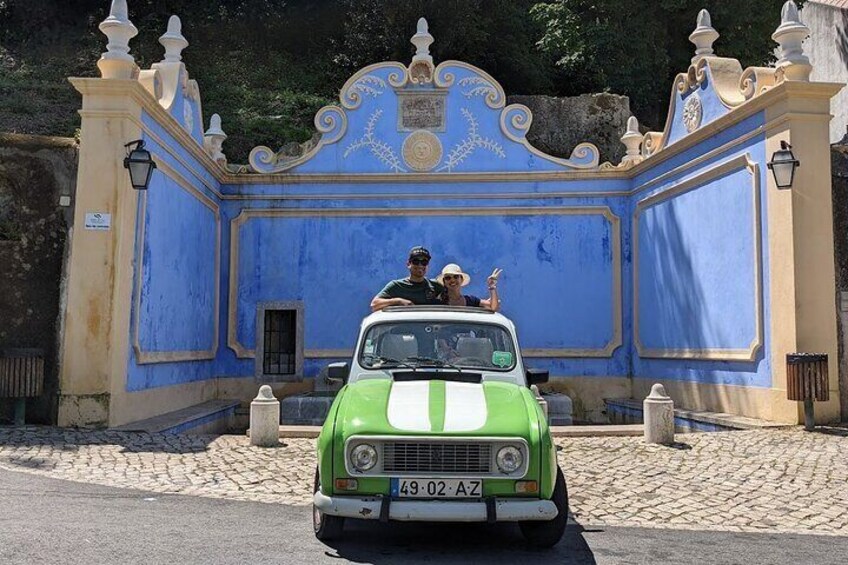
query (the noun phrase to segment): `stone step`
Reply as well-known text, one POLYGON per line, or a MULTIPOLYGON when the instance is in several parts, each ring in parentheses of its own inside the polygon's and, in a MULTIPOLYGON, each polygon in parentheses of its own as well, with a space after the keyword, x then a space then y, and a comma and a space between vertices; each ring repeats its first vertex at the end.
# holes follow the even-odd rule
POLYGON ((127 431, 170 434, 206 434, 223 433, 233 426, 236 408, 240 405, 240 401, 234 400, 219 399, 208 401, 154 417, 111 428, 116 431, 127 431))
POLYGON ((335 391, 319 391, 289 396, 280 401, 280 411, 281 425, 317 426, 321 427, 323 423, 335 397, 335 391))
MULTIPOLYGON (((791 428, 793 425, 746 417, 733 414, 691 410, 683 408, 674 408, 675 424, 678 429, 690 429, 694 431, 718 431, 775 428, 791 428)), ((642 422, 643 416, 643 405, 641 400, 633 399, 604 399, 610 420, 618 423, 633 422, 642 422)))

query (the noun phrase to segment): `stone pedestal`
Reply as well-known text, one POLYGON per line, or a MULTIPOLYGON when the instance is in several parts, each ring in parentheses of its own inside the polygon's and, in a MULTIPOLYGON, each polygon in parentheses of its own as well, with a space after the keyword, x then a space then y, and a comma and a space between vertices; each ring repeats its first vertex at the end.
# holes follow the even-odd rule
POLYGON ((547 404, 547 409, 549 425, 554 426, 567 426, 573 424, 573 404, 572 400, 568 395, 560 393, 548 393, 542 396, 547 404))
POLYGON ((273 447, 279 444, 280 402, 274 397, 271 387, 267 385, 262 385, 257 396, 252 402, 250 409, 250 445, 265 447, 273 447))
POLYGON ((672 399, 666 395, 665 390, 662 384, 654 384, 649 395, 643 402, 644 418, 644 438, 647 443, 666 444, 666 445, 674 443, 674 408, 672 399))

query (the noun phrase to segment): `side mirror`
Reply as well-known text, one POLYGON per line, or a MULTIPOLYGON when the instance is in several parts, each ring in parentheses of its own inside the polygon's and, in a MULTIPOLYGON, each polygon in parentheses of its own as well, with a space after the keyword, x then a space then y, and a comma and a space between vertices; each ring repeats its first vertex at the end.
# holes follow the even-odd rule
POLYGON ((540 369, 527 368, 526 371, 526 377, 528 386, 535 385, 548 382, 549 378, 549 371, 540 369))
POLYGON ((348 362, 336 362, 328 365, 327 378, 331 380, 341 381, 341 382, 346 384, 350 373, 350 366, 348 362))

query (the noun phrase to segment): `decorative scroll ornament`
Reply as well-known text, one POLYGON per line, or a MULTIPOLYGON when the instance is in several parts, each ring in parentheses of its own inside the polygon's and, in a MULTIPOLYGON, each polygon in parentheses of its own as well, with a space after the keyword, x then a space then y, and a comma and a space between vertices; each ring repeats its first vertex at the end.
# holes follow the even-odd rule
POLYGON ((352 153, 360 149, 365 148, 369 149, 370 153, 380 161, 395 172, 406 172, 394 150, 389 144, 376 137, 375 133, 377 124, 383 112, 381 109, 376 109, 369 118, 365 127, 363 136, 348 145, 342 157, 346 158, 352 153))
MULTIPOLYGON (((433 42, 425 19, 420 19, 416 33, 411 40, 417 51, 408 66, 397 62, 382 62, 362 68, 345 82, 339 93, 340 105, 322 108, 316 115, 316 126, 322 135, 304 154, 292 155, 286 151, 276 152, 265 146, 255 147, 250 154, 250 167, 258 173, 278 173, 292 169, 308 161, 324 146, 338 142, 345 135, 348 124, 347 112, 359 110, 368 98, 380 99, 369 105, 370 116, 360 137, 349 142, 341 154, 346 159, 355 152, 369 153, 394 173, 412 171, 442 171, 451 172, 475 151, 483 149, 505 160, 508 152, 502 140, 482 137, 476 116, 466 107, 460 111, 470 125, 466 136, 445 155, 439 137, 417 132, 426 127, 420 124, 398 125, 397 131, 413 131, 402 143, 392 135, 381 140, 376 123, 387 108, 402 108, 401 99, 420 95, 425 92, 441 95, 440 101, 447 98, 446 90, 456 85, 466 99, 481 98, 489 109, 499 110, 500 129, 507 139, 519 144, 530 154, 527 166, 532 169, 536 158, 570 169, 589 169, 598 167, 599 155, 597 148, 589 143, 579 143, 568 160, 545 154, 532 146, 526 138, 532 119, 529 109, 521 105, 506 106, 506 95, 499 83, 481 69, 460 61, 445 61, 434 67, 429 47, 433 42), (382 97, 391 95, 398 100, 397 104, 382 97), (402 145, 402 150, 398 156, 398 145, 402 145)), ((443 131, 443 125, 429 130, 443 131)))
POLYGON ((539 157, 557 164, 577 169, 593 169, 599 166, 599 152, 595 144, 583 142, 577 145, 573 150, 569 159, 558 158, 544 153, 532 146, 526 138, 526 134, 529 130, 532 123, 532 113, 528 107, 520 104, 513 104, 504 108, 501 113, 500 120, 501 129, 505 136, 515 142, 524 145, 527 150, 539 157))
POLYGON ((700 127, 703 112, 700 98, 697 93, 694 93, 687 98, 683 108, 683 122, 688 132, 692 132, 700 127))
POLYGON ((762 94, 774 86, 776 82, 775 68, 755 67, 749 67, 741 74, 739 85, 739 89, 746 100, 753 98, 762 94))
POLYGON ((398 62, 386 62, 366 66, 349 78, 340 90, 340 102, 345 109, 354 110, 360 106, 364 96, 376 97, 382 94, 386 87, 386 81, 392 88, 401 88, 407 84, 409 77, 407 67, 398 62), (377 75, 375 70, 390 69, 386 76, 386 80, 377 75))
POLYGON ((250 152, 249 159, 250 166, 259 173, 273 173, 280 172, 305 162, 312 158, 323 146, 337 142, 347 130, 347 118, 343 109, 337 106, 325 106, 315 114, 314 124, 321 137, 312 149, 302 156, 291 159, 284 159, 276 152, 266 146, 257 146, 250 152))
POLYGON ((409 167, 415 171, 422 172, 431 170, 440 160, 442 156, 442 146, 437 136, 430 132, 425 130, 417 130, 409 135, 404 141, 402 150, 404 160, 409 167))
POLYGON ((461 112, 468 123, 468 131, 466 137, 454 146, 446 158, 445 162, 439 167, 438 171, 446 171, 450 172, 470 155, 478 148, 486 149, 503 159, 507 157, 502 146, 494 140, 482 137, 479 133, 479 125, 475 116, 466 108, 462 108, 461 112))
POLYGON ((664 132, 647 132, 644 136, 642 146, 642 157, 648 157, 658 152, 664 145, 664 132))
POLYGON ((417 85, 428 84, 433 81, 434 69, 433 64, 427 61, 413 61, 409 68, 409 79, 412 83, 417 85))
POLYGON ((491 108, 498 108, 504 106, 505 96, 502 90, 496 87, 494 82, 480 76, 464 77, 459 81, 459 85, 466 88, 462 94, 467 98, 471 98, 477 96, 484 96, 487 105, 491 108))

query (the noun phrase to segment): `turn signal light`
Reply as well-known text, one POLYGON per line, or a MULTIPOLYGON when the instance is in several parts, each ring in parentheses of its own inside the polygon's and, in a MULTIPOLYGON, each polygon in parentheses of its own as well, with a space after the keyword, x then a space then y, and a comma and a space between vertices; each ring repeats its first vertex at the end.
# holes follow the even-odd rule
POLYGON ((358 486, 358 481, 355 479, 335 479, 335 490, 352 491, 357 490, 358 486))
POLYGON ((538 493, 538 485, 537 481, 516 481, 515 486, 515 493, 538 493))

